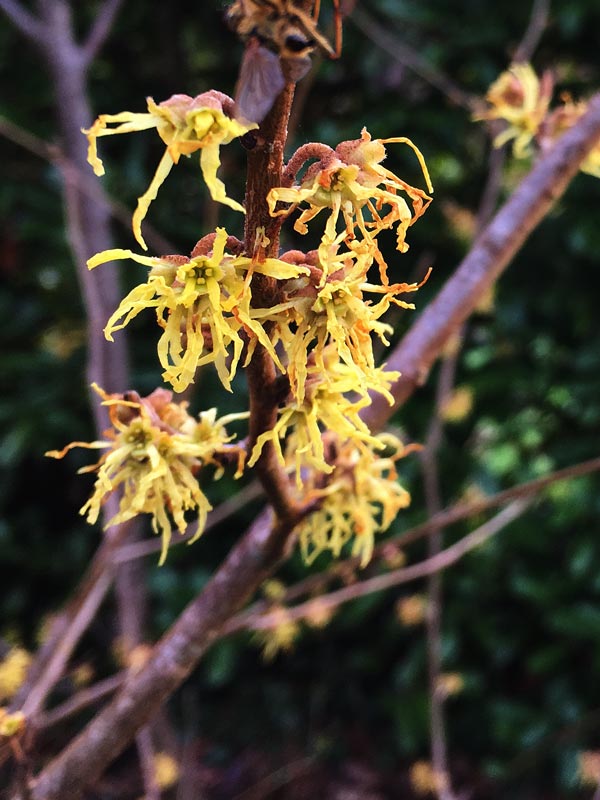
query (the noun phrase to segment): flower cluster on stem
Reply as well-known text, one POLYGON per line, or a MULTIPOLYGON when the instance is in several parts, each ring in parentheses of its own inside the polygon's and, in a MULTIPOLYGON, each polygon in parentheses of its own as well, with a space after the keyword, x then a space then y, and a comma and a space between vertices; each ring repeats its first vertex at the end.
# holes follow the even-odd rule
MULTIPOLYGON (((189 510, 197 514, 199 534, 211 505, 196 479, 210 465, 217 478, 234 453, 238 471, 256 466, 268 492, 275 496, 274 509, 298 525, 302 552, 308 561, 326 549, 337 555, 350 539, 363 564, 369 559, 376 531, 385 530, 410 497, 397 481, 395 463, 407 450, 397 438, 373 435, 359 414, 376 392, 393 404, 390 386, 399 375, 374 362, 373 337, 388 346, 392 328, 382 320, 391 305, 414 308, 405 298, 421 285, 394 280, 377 241, 381 231, 394 230, 397 252, 406 253, 408 229, 423 215, 431 200, 431 183, 421 151, 405 136, 374 140, 365 128, 358 139, 342 142, 334 148, 315 143, 304 145, 283 166, 284 119, 272 126, 274 140, 251 153, 247 201, 250 207, 243 242, 220 227, 202 237, 189 255, 152 256, 118 248, 99 253, 87 262, 90 269, 110 261, 130 259, 148 268, 148 277, 127 294, 105 325, 107 340, 147 308, 153 310, 159 330, 157 353, 164 381, 178 393, 190 389, 204 366, 212 364, 224 388, 230 391, 238 369, 247 367, 251 399, 249 435, 244 447, 233 445, 224 425, 247 412, 218 419, 214 408, 195 418, 166 390, 158 389, 145 399, 132 392, 113 396, 96 389, 110 410, 112 427, 102 442, 73 443, 52 456, 61 457, 75 445, 105 450, 98 463, 83 470, 97 473, 93 494, 81 511, 94 523, 108 494, 120 490, 120 510, 109 524, 125 521, 140 513, 150 513, 154 530, 162 534, 164 562, 173 525, 183 531, 189 510), (321 240, 316 250, 279 253, 279 228, 299 209, 293 228, 304 235, 315 218, 325 218, 321 240), (425 189, 412 186, 383 165, 387 144, 405 144, 415 153, 423 173, 425 189), (279 158, 273 171, 264 168, 268 158, 279 158), (256 197, 256 186, 264 186, 263 197, 256 197)), ((221 92, 211 91, 198 96, 177 95, 159 104, 148 98, 148 112, 101 115, 88 131, 89 160, 98 175, 104 170, 96 148, 99 137, 155 128, 167 148, 148 189, 139 199, 133 218, 134 235, 146 250, 140 227, 160 186, 179 159, 199 151, 202 174, 213 199, 245 213, 244 206, 229 197, 218 175, 219 148, 259 126, 236 116, 236 104, 221 92)), ((290 93, 284 94, 260 129, 265 136, 280 107, 289 110, 290 93)))
MULTIPOLYGON (((554 77, 550 71, 545 71, 539 78, 530 63, 517 63, 501 74, 490 87, 486 95, 487 107, 475 116, 476 120, 501 120, 507 124, 494 140, 494 144, 497 148, 512 140, 513 155, 519 159, 531 156, 534 151, 545 152, 584 115, 588 107, 587 101, 575 101, 566 93, 561 94, 559 103, 551 109, 554 86, 554 77)), ((600 145, 592 149, 580 167, 581 171, 600 178, 600 145)))

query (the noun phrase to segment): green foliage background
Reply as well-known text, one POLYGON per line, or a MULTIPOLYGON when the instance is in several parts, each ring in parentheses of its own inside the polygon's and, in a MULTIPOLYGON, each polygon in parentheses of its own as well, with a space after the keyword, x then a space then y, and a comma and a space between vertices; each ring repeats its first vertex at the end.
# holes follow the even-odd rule
MULTIPOLYGON (((598 478, 560 483, 497 539, 453 568, 445 577, 444 668, 465 676, 465 690, 448 703, 448 742, 455 775, 482 798, 588 798, 576 780, 577 752, 600 747, 600 578, 598 478)), ((0 564, 3 571, 0 632, 32 646, 41 620, 67 598, 100 538, 76 515, 90 483, 74 474, 85 458, 74 454, 67 463, 46 461, 41 453, 75 439, 93 438, 84 379, 83 310, 64 228, 59 175, 54 167, 7 139, 0 139, 0 473, 0 564)), ((477 315, 469 324, 457 382, 474 392, 473 413, 447 428, 440 458, 444 502, 450 505, 475 487, 490 493, 598 454, 600 426, 599 181, 579 175, 560 204, 535 233, 498 284, 493 312, 477 315)), ((365 765, 383 778, 383 796, 406 796, 405 766, 428 755, 426 659, 423 628, 402 628, 393 611, 397 598, 422 588, 411 586, 344 607, 326 630, 305 632, 294 652, 266 665, 245 635, 218 644, 172 704, 184 734, 203 740, 207 762, 222 766, 253 752, 283 764, 293 754, 309 755, 327 771, 343 775, 350 763, 365 765)), ((416 299, 419 310, 437 292, 469 247, 448 208, 476 213, 489 166, 486 132, 436 90, 370 42, 356 25, 347 23, 341 61, 322 64, 308 94, 293 144, 319 139, 331 145, 358 136, 364 124, 374 136, 408 135, 425 153, 435 187, 435 204, 409 234, 410 252, 391 261, 393 277, 409 280, 429 263, 434 274, 416 299)), ((95 113, 144 109, 147 94, 160 101, 176 91, 194 95, 211 87, 233 93, 241 51, 213 3, 128 1, 90 75, 95 113)), ((365 0, 361 7, 469 93, 480 94, 506 65, 529 20, 530 4, 481 0, 365 0)), ((597 32, 600 26, 600 7, 595 0, 559 0, 552 4, 551 23, 535 55, 535 67, 555 69, 562 87, 580 97, 600 86, 597 32)), ((2 17, 0 25, 0 114, 51 143, 55 136, 52 88, 37 54, 2 17)), ((206 580, 255 510, 254 506, 190 548, 177 549, 162 569, 148 562, 153 637, 165 629, 206 580)), ((215 212, 233 233, 242 220, 208 203, 195 162, 177 168, 151 208, 149 220, 184 253, 214 225, 215 212)), ((109 192, 133 208, 163 151, 155 136, 141 134, 101 142, 109 192)), ((152 355, 156 334, 149 315, 132 330, 136 390, 149 391, 161 380, 152 355)), ((394 421, 413 440, 423 440, 432 408, 435 374, 394 421)), ((112 612, 95 624, 77 656, 102 670, 113 633, 112 612)), ((396 521, 396 533, 425 518, 419 464, 415 457, 402 465, 403 479, 413 496, 413 506, 396 521)), ((244 407, 246 391, 241 380, 233 397, 225 396, 207 371, 201 380, 203 405, 226 411, 244 407)), ((223 177, 234 198, 243 196, 244 152, 235 144, 223 152, 223 177)), ((418 183, 418 168, 408 149, 390 146, 388 166, 418 183)), ((506 197, 527 167, 508 162, 503 192, 506 197)), ((286 582, 304 577, 306 569, 295 556, 282 574, 286 582)), ((123 288, 144 273, 140 267, 122 264, 123 288)), ((115 243, 134 248, 131 232, 115 223, 115 243)), ((83 31, 98 3, 87 3, 75 16, 83 31)), ((225 499, 235 488, 225 479, 214 486, 214 501, 225 499)), ((396 321, 399 337, 414 317, 408 313, 396 321)), ((448 535, 449 543, 471 528, 457 525, 448 535)), ((291 232, 285 245, 307 244, 291 232)))

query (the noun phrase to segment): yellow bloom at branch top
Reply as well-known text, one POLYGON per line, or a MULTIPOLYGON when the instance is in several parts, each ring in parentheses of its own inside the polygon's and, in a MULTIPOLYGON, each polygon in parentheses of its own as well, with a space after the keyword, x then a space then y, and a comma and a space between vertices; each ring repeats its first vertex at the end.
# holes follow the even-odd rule
POLYGON ((214 363, 221 382, 229 390, 241 356, 244 343, 242 333, 260 342, 269 352, 283 372, 282 367, 270 339, 261 324, 250 316, 251 291, 249 279, 254 271, 282 280, 295 278, 308 272, 307 268, 268 258, 258 260, 226 253, 228 237, 224 229, 218 228, 213 237, 212 252, 191 257, 179 256, 151 257, 136 254, 129 250, 115 249, 102 252, 88 260, 88 267, 92 269, 104 262, 121 259, 131 259, 151 268, 147 282, 138 285, 122 301, 105 326, 105 337, 111 341, 114 332, 123 328, 145 308, 155 308, 159 326, 163 329, 158 345, 158 357, 164 370, 163 377, 178 392, 184 391, 193 381, 198 368, 208 363, 214 363))
POLYGON ((210 464, 217 467, 217 478, 222 470, 217 456, 237 458, 239 475, 244 453, 229 442, 233 438, 226 433, 225 425, 236 419, 245 418, 247 414, 232 414, 217 420, 215 409, 203 412, 197 421, 187 413, 187 403, 173 403, 171 392, 160 388, 144 399, 132 392, 124 394, 109 394, 94 386, 109 411, 112 427, 105 434, 106 439, 89 443, 73 442, 60 451, 49 451, 46 455, 61 459, 71 448, 78 447, 107 450, 96 464, 82 468, 80 472, 97 472, 93 494, 80 511, 91 524, 95 523, 105 500, 112 492, 121 489, 119 512, 106 525, 122 523, 142 513, 151 513, 153 530, 162 534, 162 549, 160 564, 164 563, 171 537, 172 520, 182 534, 187 524, 184 515, 186 511, 196 511, 199 528, 190 543, 202 533, 211 505, 199 486, 196 475, 202 467, 210 464))
POLYGON ((357 447, 355 443, 336 437, 329 445, 335 456, 335 466, 325 488, 321 488, 323 479, 317 474, 309 472, 305 485, 314 495, 323 497, 320 507, 303 521, 298 530, 301 549, 305 562, 310 563, 324 551, 330 551, 336 558, 348 542, 352 540, 352 555, 360 558, 361 566, 365 566, 371 558, 376 533, 386 531, 399 511, 410 504, 410 495, 398 482, 395 462, 409 452, 397 438, 390 434, 382 434, 374 439, 375 447, 357 447))
POLYGON ((507 71, 502 73, 490 87, 486 95, 490 108, 486 111, 475 116, 474 120, 489 120, 498 119, 505 120, 508 124, 507 128, 498 135, 494 141, 494 146, 499 147, 513 139, 513 151, 515 156, 519 158, 529 155, 529 149, 532 140, 538 132, 547 114, 553 91, 553 81, 550 72, 545 72, 540 80, 529 63, 513 64, 507 71))
POLYGON ((125 112, 100 115, 89 130, 84 130, 89 142, 88 160, 97 176, 105 174, 103 164, 97 153, 97 141, 99 137, 145 130, 155 128, 167 147, 149 187, 138 200, 138 204, 133 216, 133 229, 136 239, 143 248, 147 249, 141 231, 141 224, 151 203, 156 197, 159 188, 182 155, 189 156, 200 149, 200 165, 204 179, 214 200, 225 204, 238 211, 244 212, 244 207, 227 196, 223 182, 217 176, 217 170, 220 164, 219 147, 257 127, 257 123, 241 122, 226 113, 233 111, 233 100, 221 92, 211 90, 193 98, 183 94, 177 94, 157 105, 152 98, 147 98, 148 113, 125 112))
POLYGON ((381 164, 386 156, 385 144, 397 142, 409 145, 418 157, 429 193, 433 191, 423 156, 411 141, 403 137, 373 140, 364 128, 359 139, 340 143, 334 151, 309 167, 304 178, 299 185, 271 189, 267 198, 272 216, 288 215, 300 203, 309 204, 297 220, 294 227, 300 233, 307 233, 307 223, 325 209, 330 211, 325 228, 324 242, 328 243, 353 240, 359 234, 369 243, 372 254, 380 265, 382 282, 387 283, 387 269, 375 241, 376 234, 385 229, 396 228, 397 248, 401 253, 409 249, 405 239, 407 230, 424 212, 432 199, 426 192, 410 185, 381 164), (291 209, 276 209, 278 202, 293 204, 291 209), (337 224, 341 214, 345 228, 340 235, 337 224), (399 192, 409 197, 410 204, 399 192))

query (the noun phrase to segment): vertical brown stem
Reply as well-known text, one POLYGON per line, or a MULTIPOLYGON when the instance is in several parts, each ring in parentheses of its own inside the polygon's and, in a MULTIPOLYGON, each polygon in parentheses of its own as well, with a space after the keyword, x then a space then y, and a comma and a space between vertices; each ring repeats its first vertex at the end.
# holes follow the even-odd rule
MULTIPOLYGON (((287 138, 287 129, 295 85, 288 82, 258 132, 258 145, 249 152, 246 197, 245 249, 248 254, 254 253, 257 239, 257 230, 262 229, 269 241, 265 253, 267 257, 276 257, 279 253, 279 237, 282 219, 270 216, 266 198, 271 189, 281 185, 284 150, 287 138)), ((249 443, 250 449, 262 433, 273 428, 277 419, 278 397, 275 389, 276 371, 272 359, 262 346, 258 345, 247 370, 247 376, 250 400, 249 443)), ((278 461, 273 444, 267 442, 255 467, 277 517, 282 520, 292 520, 297 514, 297 506, 291 494, 287 475, 278 461)), ((256 274, 252 281, 253 305, 268 306, 277 302, 277 284, 276 279, 256 274)))

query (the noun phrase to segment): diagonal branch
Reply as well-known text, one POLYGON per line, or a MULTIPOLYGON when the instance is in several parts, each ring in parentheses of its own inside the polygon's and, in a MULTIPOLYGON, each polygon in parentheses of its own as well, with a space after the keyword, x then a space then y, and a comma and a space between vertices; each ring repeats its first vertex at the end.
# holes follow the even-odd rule
MULTIPOLYGON (((551 473, 471 503, 460 503, 443 510, 423 523, 403 532, 396 537, 387 540, 375 547, 371 564, 397 550, 423 538, 436 531, 473 516, 478 515, 519 498, 529 498, 556 482, 578 477, 600 471, 600 458, 595 458, 551 473)), ((284 605, 302 597, 324 591, 333 580, 351 574, 360 567, 360 558, 350 558, 337 562, 325 572, 310 576, 289 587, 281 600, 284 605)), ((243 612, 237 615, 228 622, 225 630, 227 634, 252 626, 252 620, 269 608, 267 601, 258 601, 243 612)))
POLYGON ((530 60, 547 26, 550 8, 550 0, 534 0, 529 23, 521 41, 513 54, 513 61, 517 63, 530 60))
POLYGON ((373 401, 363 414, 363 419, 372 430, 380 430, 392 415, 426 379, 430 369, 447 341, 470 315, 480 299, 506 268, 532 232, 563 194, 585 158, 600 140, 600 94, 595 94, 586 113, 533 168, 476 241, 473 248, 446 283, 435 299, 427 306, 387 361, 387 368, 403 373, 391 389, 396 401, 391 408, 381 395, 373 396, 373 401))
POLYGON ((4 12, 19 31, 38 46, 44 45, 46 41, 46 28, 35 16, 28 11, 16 0, 0 0, 0 9, 4 12))
POLYGON ((395 60, 407 67, 446 96, 451 102, 468 110, 474 110, 476 102, 476 97, 467 93, 458 85, 436 68, 415 49, 403 41, 397 36, 390 33, 389 29, 379 24, 357 4, 348 18, 360 29, 363 34, 395 60))
MULTIPOLYGON (((419 563, 385 573, 304 602, 293 607, 285 609, 285 621, 297 621, 314 615, 332 611, 341 605, 355 599, 396 586, 439 573, 457 562, 474 549, 482 545, 521 515, 531 504, 532 500, 523 498, 514 501, 495 516, 459 541, 431 557, 419 563)), ((261 630, 277 627, 281 624, 281 614, 279 610, 272 613, 267 613, 254 620, 251 627, 261 630)))
POLYGON ((122 0, 106 0, 104 4, 98 13, 86 40, 81 46, 81 54, 84 66, 87 67, 95 59, 108 36, 115 18, 122 4, 122 0))
POLYGON ((273 569, 282 557, 291 529, 290 524, 276 524, 265 528, 261 521, 238 542, 200 595, 191 602, 170 630, 156 646, 150 659, 140 671, 129 676, 122 691, 38 777, 31 788, 31 800, 70 800, 79 796, 84 788, 96 779, 106 767, 132 740, 137 732, 157 711, 164 702, 184 681, 219 634, 227 619, 235 613, 273 569))

